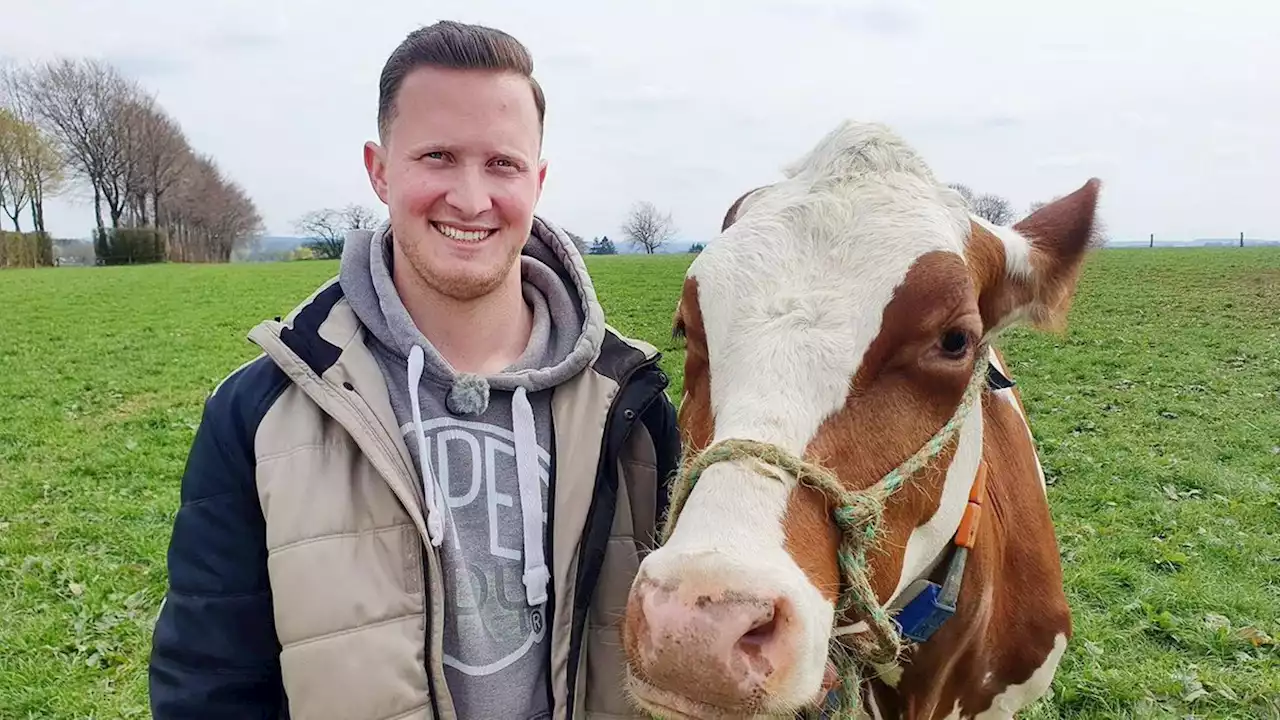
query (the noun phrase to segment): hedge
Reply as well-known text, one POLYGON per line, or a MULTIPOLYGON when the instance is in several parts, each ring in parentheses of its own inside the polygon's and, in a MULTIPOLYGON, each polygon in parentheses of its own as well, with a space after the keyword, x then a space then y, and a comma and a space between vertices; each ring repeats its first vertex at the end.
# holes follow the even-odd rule
POLYGON ((0 268, 21 268, 48 267, 54 265, 53 243, 52 236, 46 233, 20 233, 9 231, 0 231, 0 268))
POLYGON ((165 235, 162 231, 152 228, 121 228, 117 229, 107 229, 103 232, 94 230, 94 248, 98 265, 140 264, 162 262, 166 261, 166 244, 165 235))

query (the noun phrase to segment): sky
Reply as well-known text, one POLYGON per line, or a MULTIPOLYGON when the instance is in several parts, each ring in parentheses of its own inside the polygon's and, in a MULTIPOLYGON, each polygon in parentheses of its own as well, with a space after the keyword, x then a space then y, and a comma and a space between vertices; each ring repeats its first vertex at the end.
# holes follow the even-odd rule
MULTIPOLYGON (((377 80, 386 57, 408 31, 444 18, 499 26, 528 45, 549 101, 544 155, 550 166, 538 213, 580 235, 621 237, 619 227, 633 203, 646 199, 671 215, 683 241, 711 240, 728 206, 744 191, 779 178, 781 170, 845 118, 887 123, 921 153, 939 178, 1006 196, 1022 214, 1031 202, 1070 192, 1095 175, 1104 181, 1100 211, 1110 236, 1117 240, 1248 236, 1280 239, 1280 16, 1280 4, 1248 0, 1189 1, 1083 0, 1058 5, 1007 1, 653 0, 642 3, 469 0, 338 2, 334 0, 220 0, 216 2, 45 0, 7 3, 0 29, 0 63, 85 55, 110 61, 149 90, 181 125, 195 149, 207 153, 253 197, 271 235, 294 235, 293 221, 308 210, 357 202, 384 212, 364 173, 362 145, 376 136, 377 80)), ((91 194, 86 189, 47 204, 47 226, 57 237, 87 237, 93 225, 91 194)))

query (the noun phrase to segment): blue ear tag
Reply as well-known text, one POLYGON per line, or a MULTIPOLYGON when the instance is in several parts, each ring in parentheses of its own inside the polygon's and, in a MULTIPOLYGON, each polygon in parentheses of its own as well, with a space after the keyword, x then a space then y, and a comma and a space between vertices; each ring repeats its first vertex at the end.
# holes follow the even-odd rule
POLYGON ((947 605, 944 600, 940 601, 942 587, 937 583, 926 581, 925 585, 917 595, 893 618, 900 628, 903 636, 920 643, 926 642, 955 612, 955 604, 947 605))

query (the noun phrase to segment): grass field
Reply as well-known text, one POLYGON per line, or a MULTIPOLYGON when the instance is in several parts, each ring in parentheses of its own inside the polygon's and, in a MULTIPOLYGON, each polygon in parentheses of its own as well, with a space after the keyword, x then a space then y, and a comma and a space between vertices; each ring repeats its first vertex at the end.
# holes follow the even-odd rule
MULTIPOLYGON (((1003 343, 1028 406, 1048 477, 1077 632, 1048 699, 1030 715, 1039 718, 1280 718, 1280 408, 1280 252, 1248 249, 1108 250, 1092 258, 1066 333, 1058 337, 1014 331, 1003 343)), ((0 273, 0 718, 147 718, 146 667, 152 623, 166 586, 165 552, 186 453, 205 395, 222 376, 256 353, 242 336, 257 320, 283 314, 337 268, 334 262, 259 265, 59 269, 0 273)), ((687 256, 592 258, 591 266, 611 324, 661 347, 679 399, 682 357, 669 341, 669 321, 687 256)))

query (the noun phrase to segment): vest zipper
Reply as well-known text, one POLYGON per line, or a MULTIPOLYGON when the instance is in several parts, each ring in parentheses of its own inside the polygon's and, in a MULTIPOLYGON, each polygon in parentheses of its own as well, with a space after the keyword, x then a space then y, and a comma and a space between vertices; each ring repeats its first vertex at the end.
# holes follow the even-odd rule
MULTIPOLYGON (((624 436, 629 435, 631 426, 640 421, 640 417, 665 390, 669 383, 666 379, 656 384, 654 392, 638 399, 637 407, 622 407, 622 401, 631 382, 639 372, 655 369, 660 365, 660 354, 644 359, 625 372, 619 381, 619 388, 606 413, 606 422, 601 436, 602 444, 602 454, 600 467, 612 467, 615 456, 605 459, 610 434, 619 422, 624 423, 627 430, 624 436)), ((575 586, 576 590, 574 602, 570 604, 570 648, 566 681, 566 720, 574 720, 580 709, 576 707, 577 681, 582 650, 581 645, 585 640, 586 613, 583 613, 580 624, 576 607, 582 593, 594 594, 595 586, 587 587, 579 581, 575 586), (575 635, 578 641, 578 648, 573 648, 575 635)), ((584 526, 584 534, 579 539, 579 549, 588 540, 587 530, 584 526)), ((575 572, 581 582, 583 570, 581 558, 575 572)), ((587 527, 592 522, 590 511, 587 520, 587 527)), ((619 475, 616 479, 621 484, 623 479, 619 475)))
MULTIPOLYGON (((434 550, 429 542, 422 542, 424 555, 421 567, 423 574, 424 610, 425 629, 424 638, 424 669, 427 676, 429 697, 433 718, 439 720, 443 717, 440 712, 440 692, 436 680, 436 670, 432 650, 434 631, 434 601, 437 596, 434 582, 437 574, 430 571, 434 550)), ((451 716, 457 713, 451 711, 451 716)), ((440 686, 443 687, 443 679, 440 686)))

